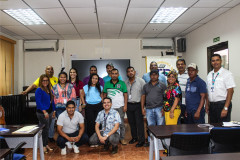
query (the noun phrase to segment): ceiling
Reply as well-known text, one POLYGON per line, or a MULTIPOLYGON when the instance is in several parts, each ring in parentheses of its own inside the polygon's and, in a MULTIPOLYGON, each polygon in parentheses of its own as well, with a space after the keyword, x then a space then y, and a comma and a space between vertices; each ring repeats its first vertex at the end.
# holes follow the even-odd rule
POLYGON ((68 40, 73 39, 123 39, 150 38, 173 37, 181 37, 201 26, 239 4, 240 4, 240 0, 0 0, 0 32, 7 34, 17 39, 31 40, 42 39, 64 39, 68 40), (30 8, 36 12, 47 24, 45 25, 23 25, 2 11, 4 9, 26 9, 30 8), (187 7, 187 10, 171 24, 149 24, 150 21, 153 16, 160 7, 187 7))

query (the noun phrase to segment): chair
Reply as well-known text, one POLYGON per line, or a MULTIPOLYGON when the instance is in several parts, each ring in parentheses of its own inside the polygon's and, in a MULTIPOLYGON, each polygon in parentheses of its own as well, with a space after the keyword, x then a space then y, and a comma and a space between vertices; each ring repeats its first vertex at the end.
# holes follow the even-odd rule
POLYGON ((240 152, 240 127, 215 127, 211 129, 210 133, 212 141, 214 142, 213 153, 225 153, 236 152, 240 152))
POLYGON ((167 151, 168 156, 185 155, 204 154, 205 154, 211 153, 212 144, 210 140, 210 133, 208 132, 176 132, 171 135, 170 146, 168 146, 164 140, 162 140, 163 146, 167 151))
MULTIPOLYGON (((11 149, 11 153, 6 157, 5 156, 5 160, 19 160, 26 159, 25 155, 15 153, 26 144, 26 142, 22 142, 20 143, 13 149, 11 149)), ((1 149, 8 148, 9 148, 3 136, 2 138, 0 135, 0 147, 1 149)))

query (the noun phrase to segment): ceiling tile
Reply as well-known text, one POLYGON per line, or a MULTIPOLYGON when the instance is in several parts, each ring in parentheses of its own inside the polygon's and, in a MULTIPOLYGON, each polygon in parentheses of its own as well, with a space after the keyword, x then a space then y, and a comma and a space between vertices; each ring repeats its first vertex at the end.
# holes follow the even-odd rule
POLYGON ((56 34, 52 35, 41 35, 43 38, 52 40, 59 39, 64 39, 64 38, 56 34))
POLYGON ((225 5, 224 7, 233 7, 239 4, 240 4, 240 1, 238 0, 232 0, 232 1, 225 5))
POLYGON ((129 8, 126 16, 125 23, 128 24, 139 24, 137 23, 142 24, 140 23, 144 24, 148 23, 151 19, 157 10, 157 8, 129 8))
POLYGON ((97 2, 97 7, 109 7, 122 8, 126 8, 128 4, 129 0, 99 0, 95 1, 97 2))
POLYGON ((164 0, 132 0, 130 3, 129 8, 153 8, 160 7, 160 6, 164 0))
POLYGON ((190 7, 199 0, 166 0, 161 7, 185 7, 189 8, 190 7))
POLYGON ((64 10, 61 8, 55 8, 53 9, 35 9, 35 10, 40 17, 49 24, 64 24, 71 23, 71 22, 68 17, 64 10))
POLYGON ((81 8, 93 8, 95 7, 94 0, 60 0, 64 7, 69 8, 67 7, 72 8, 76 8, 74 7, 81 8))
POLYGON ((168 34, 162 33, 160 34, 156 37, 161 38, 169 38, 176 37, 176 34, 172 33, 174 34, 168 34))
POLYGON ((5 26, 3 27, 13 32, 18 35, 29 35, 27 36, 31 35, 35 35, 36 34, 29 29, 24 26, 5 26))
POLYGON ((138 38, 155 38, 157 35, 158 34, 140 34, 138 38))
POLYGON ((73 23, 82 24, 97 24, 97 19, 96 15, 95 10, 94 8, 66 8, 66 10, 70 17, 73 22, 73 23))
POLYGON ((232 8, 221 8, 219 9, 205 18, 199 22, 197 23, 204 23, 204 24, 217 17, 223 13, 229 10, 230 9, 232 8))
POLYGON ((164 30, 164 29, 170 25, 171 24, 151 24, 149 23, 146 27, 142 33, 146 34, 159 33, 164 30))
POLYGON ((232 0, 200 0, 192 7, 201 7, 212 8, 210 7, 214 8, 217 8, 222 6, 226 4, 232 0))
POLYGON ((58 0, 24 0, 28 5, 35 9, 38 8, 57 8, 62 7, 58 0))
POLYGON ((60 35, 66 40, 78 39, 82 39, 81 38, 78 34, 73 34, 75 35, 60 35))
POLYGON ((145 26, 145 24, 124 24, 123 29, 122 27, 122 32, 120 33, 127 34, 138 34, 142 31, 145 26))
POLYGON ((74 34, 78 34, 78 33, 72 24, 64 24, 60 25, 51 25, 51 26, 57 33, 62 34, 69 35, 67 34, 71 35, 74 34))
POLYGON ((25 9, 29 8, 23 1, 17 0, 9 0, 5 1, 0 1, 0 9, 17 9, 22 8, 20 9, 25 9))
POLYGON ((25 39, 23 37, 19 36, 14 36, 12 37, 18 40, 20 40, 25 39))
POLYGON ((119 34, 120 33, 121 25, 122 24, 116 24, 102 23, 104 24, 100 24, 100 29, 101 35, 104 34, 119 34))
POLYGON ((102 7, 98 8, 98 13, 99 23, 122 23, 123 21, 126 10, 126 8, 115 8, 105 7, 102 7))
POLYGON ((101 39, 119 39, 119 34, 111 34, 107 33, 105 34, 101 34, 101 39))
POLYGON ((5 25, 23 25, 21 23, 14 19, 12 17, 1 11, 0 12, 0 25, 4 26, 5 25))
POLYGON ((56 32, 48 25, 29 25, 26 27, 30 28, 30 29, 38 34, 56 34, 56 32))
POLYGON ((188 10, 177 19, 174 23, 181 23, 188 24, 186 23, 193 24, 199 21, 207 16, 216 10, 218 8, 191 8, 188 10))
POLYGON ((80 34, 88 34, 89 33, 94 34, 98 34, 99 33, 98 26, 97 24, 75 24, 75 26, 80 34))
POLYGON ((100 38, 99 34, 81 34, 81 37, 84 39, 100 39, 100 38))
POLYGON ((196 24, 195 24, 187 29, 180 34, 187 34, 191 32, 199 27, 203 25, 204 24, 198 23, 196 24))
POLYGON ((167 29, 160 33, 174 34, 177 34, 182 32, 191 26, 193 24, 174 24, 170 25, 167 29))
POLYGON ((36 35, 32 35, 30 36, 24 36, 23 35, 24 39, 29 40, 37 40, 44 39, 40 36, 36 35))
POLYGON ((124 33, 120 34, 120 37, 118 38, 123 39, 136 39, 138 36, 138 34, 122 34, 124 33))

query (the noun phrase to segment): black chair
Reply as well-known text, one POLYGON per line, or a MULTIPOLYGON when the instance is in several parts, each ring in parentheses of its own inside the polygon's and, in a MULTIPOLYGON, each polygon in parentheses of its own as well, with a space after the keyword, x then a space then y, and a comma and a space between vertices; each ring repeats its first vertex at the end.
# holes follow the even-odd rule
MULTIPOLYGON (((20 143, 13 149, 11 149, 11 153, 5 157, 5 160, 21 160, 26 159, 25 155, 19 154, 15 152, 18 152, 19 149, 26 144, 26 142, 22 142, 20 143)), ((5 137, 1 137, 0 135, 0 148, 3 149, 9 148, 4 138, 5 137)))
POLYGON ((236 152, 240 152, 240 127, 215 127, 211 129, 210 133, 212 141, 214 142, 213 153, 225 153, 236 152))
POLYGON ((162 140, 163 146, 166 150, 167 148, 167 154, 168 156, 185 155, 204 154, 208 154, 211 153, 212 144, 210 140, 210 133, 208 132, 176 132, 171 135, 170 146, 168 146, 164 140, 162 140))

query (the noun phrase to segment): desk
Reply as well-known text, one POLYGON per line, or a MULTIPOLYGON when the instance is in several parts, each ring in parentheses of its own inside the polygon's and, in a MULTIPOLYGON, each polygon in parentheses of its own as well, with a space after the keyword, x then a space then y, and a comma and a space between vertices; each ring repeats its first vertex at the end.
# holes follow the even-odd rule
POLYGON ((148 129, 150 133, 150 140, 149 155, 149 159, 152 160, 153 158, 153 152, 155 149, 155 160, 159 160, 160 157, 159 156, 158 142, 157 139, 159 139, 170 138, 173 133, 176 132, 209 132, 209 131, 208 127, 202 128, 198 127, 197 124, 182 124, 180 125, 170 125, 152 126, 148 126, 148 129))
POLYGON ((9 154, 11 153, 11 149, 0 149, 0 159, 4 158, 9 154))
POLYGON ((43 144, 42 139, 42 130, 44 126, 45 125, 39 125, 39 128, 29 133, 25 134, 13 134, 11 133, 21 128, 22 127, 24 127, 24 125, 0 125, 0 127, 2 127, 10 129, 10 131, 8 132, 0 133, 0 136, 4 137, 6 141, 10 148, 14 148, 21 142, 25 141, 26 143, 27 144, 22 147, 25 148, 33 148, 33 160, 37 160, 37 150, 39 146, 40 152, 40 156, 41 160, 44 160, 43 144))
POLYGON ((160 159, 165 160, 177 160, 175 159, 180 160, 226 160, 228 159, 235 160, 239 159, 240 155, 240 153, 221 153, 217 154, 206 154, 192 155, 176 156, 163 157, 160 159))

